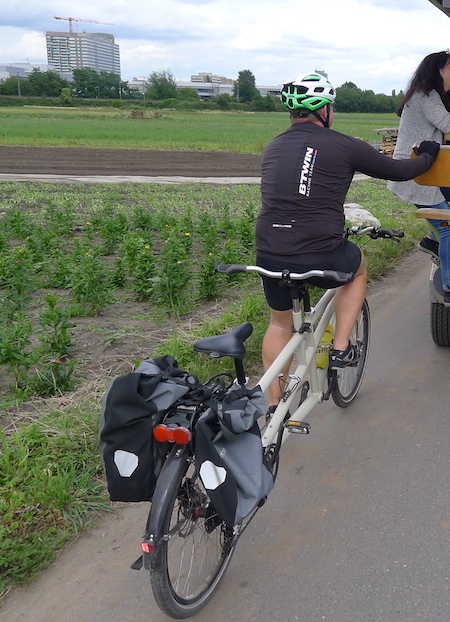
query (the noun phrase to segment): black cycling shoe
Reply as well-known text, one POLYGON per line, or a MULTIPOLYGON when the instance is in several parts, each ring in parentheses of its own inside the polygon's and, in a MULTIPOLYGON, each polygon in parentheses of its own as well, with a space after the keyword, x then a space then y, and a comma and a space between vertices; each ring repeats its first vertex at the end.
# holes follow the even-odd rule
POLYGON ((439 261, 439 243, 435 240, 428 237, 424 237, 418 244, 418 249, 432 256, 439 261))
POLYGON ((339 350, 331 349, 330 354, 330 370, 339 370, 344 368, 350 366, 356 365, 360 358, 360 353, 356 345, 349 344, 345 351, 339 350))

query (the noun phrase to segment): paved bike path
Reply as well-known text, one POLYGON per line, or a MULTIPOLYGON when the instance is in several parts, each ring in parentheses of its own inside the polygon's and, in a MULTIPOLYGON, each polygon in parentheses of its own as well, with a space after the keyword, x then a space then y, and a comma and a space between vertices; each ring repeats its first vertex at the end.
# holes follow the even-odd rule
POLYGON ((172 176, 146 176, 138 175, 128 176, 124 175, 120 176, 98 175, 85 176, 75 175, 24 174, 11 174, 5 173, 0 175, 0 181, 5 181, 57 183, 103 184, 134 183, 178 184, 187 183, 202 183, 222 185, 237 184, 260 184, 260 177, 194 177, 172 176))
MULTIPOLYGON (((101 184, 134 183, 178 184, 187 183, 201 183, 221 185, 240 184, 260 184, 260 177, 196 177, 174 176, 144 176, 140 175, 136 176, 98 175, 83 176, 75 175, 28 174, 1 173, 0 176, 0 181, 34 182, 57 183, 101 184)), ((357 172, 354 177, 354 181, 369 178, 366 176, 357 172)))
MULTIPOLYGON (((373 324, 373 337, 366 377, 357 400, 346 411, 326 402, 310 414, 311 435, 291 438, 282 450, 280 473, 272 494, 240 541, 224 581, 210 604, 194 618, 195 622, 372 622, 420 622, 450 619, 449 583, 450 499, 448 432, 450 421, 447 390, 450 349, 436 347, 430 338, 427 284, 430 262, 426 256, 417 251, 400 264, 393 274, 373 286, 369 294, 373 324)), ((116 517, 105 517, 99 525, 63 551, 58 560, 29 586, 14 590, 0 613, 0 622, 168 622, 153 601, 147 572, 130 570, 129 566, 139 554, 139 544, 145 524, 147 504, 140 504, 122 509, 116 517)))

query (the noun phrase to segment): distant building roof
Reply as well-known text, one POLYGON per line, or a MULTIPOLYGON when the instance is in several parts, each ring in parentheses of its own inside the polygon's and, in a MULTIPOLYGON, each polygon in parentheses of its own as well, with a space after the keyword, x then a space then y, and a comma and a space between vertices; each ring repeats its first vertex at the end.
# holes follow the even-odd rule
POLYGON ((14 76, 18 74, 21 76, 26 76, 31 73, 32 73, 33 69, 38 69, 43 72, 50 71, 55 71, 55 67, 53 65, 38 63, 32 63, 15 62, 11 63, 0 63, 0 71, 3 73, 7 73, 14 76))

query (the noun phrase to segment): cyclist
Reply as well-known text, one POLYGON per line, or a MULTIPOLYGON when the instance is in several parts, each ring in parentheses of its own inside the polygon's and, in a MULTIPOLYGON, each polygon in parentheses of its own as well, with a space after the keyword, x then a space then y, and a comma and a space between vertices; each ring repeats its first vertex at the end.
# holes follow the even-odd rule
MULTIPOLYGON (((330 130, 334 115, 335 89, 325 76, 310 72, 282 86, 281 100, 290 112, 291 126, 267 145, 262 155, 261 178, 262 207, 256 224, 256 264, 270 270, 279 271, 285 268, 299 273, 312 269, 327 269, 356 274, 353 281, 340 287, 335 298, 336 328, 330 358, 331 369, 339 369, 357 361, 358 353, 349 343, 349 335, 359 313, 366 294, 366 261, 358 246, 342 237, 345 222, 343 204, 354 174, 356 170, 375 178, 401 181, 413 178, 429 169, 439 153, 439 144, 432 141, 424 141, 415 149, 419 157, 408 160, 394 160, 380 153, 364 141, 330 130)), ((263 341, 263 364, 266 370, 292 336, 292 302, 288 288, 281 288, 276 280, 262 277, 265 296, 270 309, 270 323, 263 341)), ((277 380, 270 388, 270 404, 275 407, 280 397, 280 384, 277 380)), ((314 285, 325 288, 336 287, 335 283, 316 278, 312 280, 314 285)))

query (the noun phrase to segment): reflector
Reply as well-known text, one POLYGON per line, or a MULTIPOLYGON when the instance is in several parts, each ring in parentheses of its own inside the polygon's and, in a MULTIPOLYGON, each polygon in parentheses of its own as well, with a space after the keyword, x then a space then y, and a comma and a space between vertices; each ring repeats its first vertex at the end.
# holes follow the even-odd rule
POLYGON ((168 441, 171 440, 171 435, 169 431, 169 428, 165 425, 162 424, 155 427, 153 433, 154 438, 159 442, 163 443, 168 441))
POLYGON ((179 445, 186 445, 191 440, 192 436, 191 432, 186 428, 182 426, 170 426, 163 424, 159 424, 161 425, 156 426, 153 432, 153 436, 157 441, 162 443, 167 442, 173 442, 179 445))
POLYGON ((143 542, 142 544, 141 542, 141 547, 144 553, 152 554, 155 553, 156 549, 154 544, 149 542, 143 542))
POLYGON ((172 436, 173 440, 176 444, 182 445, 186 445, 191 439, 191 432, 187 429, 181 426, 179 427, 175 428, 174 427, 172 436))

